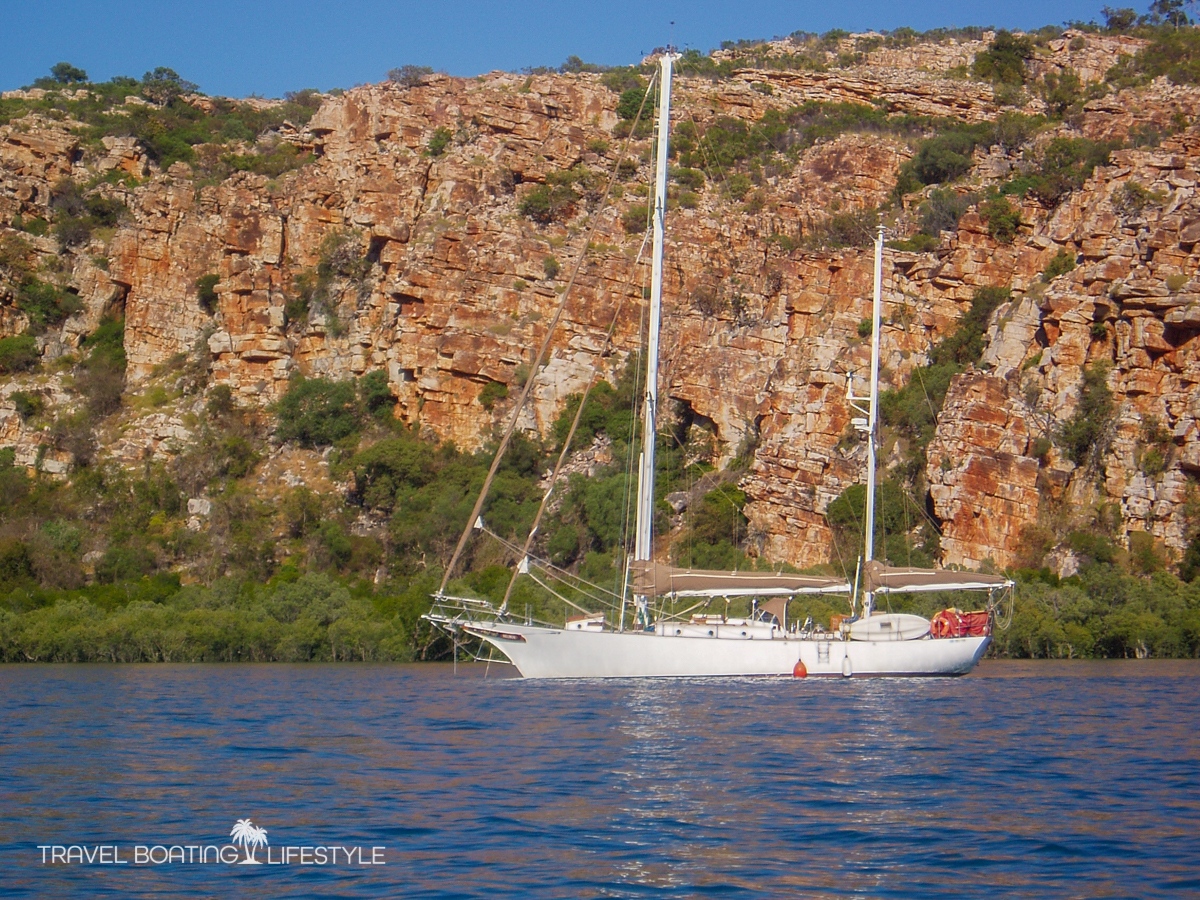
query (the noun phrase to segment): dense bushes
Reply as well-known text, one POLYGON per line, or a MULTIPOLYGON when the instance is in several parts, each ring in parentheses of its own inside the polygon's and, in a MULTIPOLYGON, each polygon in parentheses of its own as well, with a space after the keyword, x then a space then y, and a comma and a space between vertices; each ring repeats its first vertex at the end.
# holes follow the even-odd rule
POLYGON ((1007 193, 1029 193, 1046 204, 1052 206, 1068 193, 1081 188, 1097 166, 1107 164, 1109 156, 1115 148, 1116 144, 1082 138, 1055 138, 1049 142, 1026 174, 1016 179, 1003 189, 1007 193))
POLYGON ((896 200, 925 186, 954 180, 966 174, 973 166, 973 155, 977 148, 1001 147, 1009 151, 1018 148, 1041 127, 1041 120, 1010 112, 1002 115, 993 122, 970 124, 955 122, 941 122, 934 133, 921 141, 912 159, 901 165, 894 194, 896 200))
POLYGON ((1028 37, 1016 35, 1004 30, 997 32, 987 49, 977 54, 972 66, 972 73, 975 77, 999 84, 1020 85, 1025 82, 1025 62, 1034 55, 1033 43, 1028 37))
POLYGON ((690 522, 674 546, 676 564, 685 567, 731 570, 748 565, 741 546, 748 532, 748 521, 743 511, 747 498, 744 492, 732 485, 725 485, 708 492, 702 498, 696 509, 690 511, 690 522))
MULTIPOLYGON (((204 177, 225 178, 232 170, 260 171, 267 175, 308 163, 312 156, 297 154, 291 146, 268 141, 250 153, 231 155, 219 153, 219 148, 237 142, 254 142, 287 121, 299 127, 309 120, 322 99, 315 91, 305 90, 286 94, 284 103, 265 108, 224 98, 212 98, 202 107, 188 102, 188 96, 199 89, 170 68, 160 67, 146 73, 141 80, 120 76, 103 83, 65 82, 55 75, 38 86, 50 89, 44 97, 33 99, 12 98, 0 102, 0 125, 29 112, 62 113, 83 124, 84 147, 93 152, 102 152, 101 139, 106 136, 134 136, 152 159, 164 170, 178 160, 194 165, 204 177), (140 96, 150 101, 150 105, 126 105, 129 96, 140 96), (58 89, 68 86, 79 93, 69 98, 58 89), (199 145, 210 145, 217 152, 197 153, 199 145)), ((74 222, 63 237, 77 242, 82 229, 74 222)))
POLYGON ((1193 28, 1169 28, 1158 30, 1149 44, 1133 56, 1123 56, 1119 61, 1106 75, 1106 81, 1121 87, 1145 83, 1159 76, 1165 76, 1175 84, 1200 84, 1200 32, 1193 28))
POLYGON ((318 261, 315 267, 303 270, 295 276, 285 306, 285 315, 289 324, 308 325, 311 314, 316 313, 323 316, 325 327, 331 336, 340 337, 344 332, 345 327, 338 315, 338 308, 345 290, 351 287, 359 300, 365 299, 369 292, 368 276, 374 263, 364 247, 362 234, 356 231, 334 230, 325 236, 319 249, 318 261))
POLYGON ((601 180, 598 174, 579 164, 571 169, 551 172, 546 175, 545 183, 534 187, 519 203, 519 213, 539 223, 544 224, 567 218, 574 212, 577 202, 583 199, 594 201, 598 199, 601 180))
MULTIPOLYGON (((878 484, 876 498, 875 527, 873 542, 875 558, 886 560, 895 565, 931 566, 934 562, 938 547, 938 534, 909 495, 904 483, 886 477, 878 484)), ((826 517, 832 530, 840 558, 853 561, 861 555, 864 544, 866 488, 861 483, 849 487, 828 506, 826 517)))
POLYGON ((306 575, 259 586, 226 581, 211 586, 180 588, 177 579, 165 576, 125 582, 110 589, 100 586, 58 594, 14 591, 0 607, 0 661, 80 662, 87 661, 133 662, 407 660, 413 656, 411 633, 416 623, 409 596, 386 598, 356 587, 353 591, 323 575, 306 575))
POLYGON ((394 400, 387 385, 386 372, 376 371, 354 382, 296 376, 276 408, 279 423, 275 435, 281 441, 293 440, 306 447, 329 446, 359 432, 371 418, 389 417, 394 400))
POLYGON ((40 359, 36 341, 32 336, 26 334, 0 338, 0 374, 10 374, 31 369, 36 366, 40 359))
POLYGON ((1014 616, 1010 628, 996 632, 994 644, 999 655, 1015 657, 1054 658, 1113 658, 1185 656, 1200 656, 1200 587, 1186 584, 1163 572, 1150 577, 1132 577, 1110 563, 1098 562, 1086 566, 1080 575, 1060 582, 1047 574, 1028 573, 1016 591, 1014 616))
POLYGON ((895 428, 911 442, 910 453, 922 454, 932 437, 951 379, 969 365, 977 362, 983 353, 983 339, 989 319, 997 307, 1010 298, 1009 288, 985 287, 976 290, 970 307, 953 333, 931 349, 929 365, 915 370, 909 381, 903 388, 883 392, 880 397, 880 411, 884 423, 895 428))
POLYGON ((846 133, 864 131, 907 134, 919 127, 915 121, 905 116, 890 116, 882 109, 862 104, 809 102, 784 110, 768 110, 759 121, 747 124, 744 120, 727 117, 719 118, 702 130, 695 122, 681 122, 673 136, 673 148, 682 166, 702 170, 710 181, 722 182, 732 168, 748 165, 752 170, 768 165, 778 155, 791 158, 820 141, 846 133))
POLYGON ((95 228, 114 228, 127 212, 126 206, 118 200, 95 193, 85 193, 79 184, 69 179, 63 179, 52 188, 50 206, 55 212, 54 233, 62 249, 84 245, 89 241, 95 228))
POLYGON ((1061 425, 1056 434, 1056 439, 1068 459, 1077 465, 1083 465, 1098 460, 1106 450, 1114 413, 1112 395, 1107 385, 1108 366, 1098 363, 1085 369, 1079 402, 1074 414, 1061 425))
POLYGON ((17 291, 16 306, 28 319, 29 331, 34 334, 40 334, 48 328, 60 324, 67 318, 82 309, 82 302, 77 294, 33 277, 27 277, 20 285, 17 291))

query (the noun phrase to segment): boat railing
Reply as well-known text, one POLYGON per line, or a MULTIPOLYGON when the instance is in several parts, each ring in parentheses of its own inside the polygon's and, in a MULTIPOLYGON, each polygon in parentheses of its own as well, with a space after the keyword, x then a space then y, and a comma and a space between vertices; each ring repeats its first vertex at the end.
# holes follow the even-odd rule
POLYGON ((446 594, 440 592, 433 595, 433 603, 429 612, 422 615, 423 619, 433 624, 451 631, 456 631, 464 624, 482 619, 500 620, 504 617, 490 600, 446 594))

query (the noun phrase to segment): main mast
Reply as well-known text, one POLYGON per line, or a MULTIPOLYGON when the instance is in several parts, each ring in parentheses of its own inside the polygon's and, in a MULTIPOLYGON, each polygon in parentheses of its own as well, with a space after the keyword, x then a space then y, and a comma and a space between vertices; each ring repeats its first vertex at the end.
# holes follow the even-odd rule
MULTIPOLYGON (((669 138, 669 115, 674 54, 667 52, 660 57, 660 93, 657 116, 658 124, 653 221, 652 275, 646 359, 646 383, 643 414, 642 448, 639 463, 634 559, 644 561, 652 560, 656 424, 658 385, 658 363, 660 334, 669 138)), ((646 597, 638 596, 638 625, 644 627, 649 624, 646 597)))

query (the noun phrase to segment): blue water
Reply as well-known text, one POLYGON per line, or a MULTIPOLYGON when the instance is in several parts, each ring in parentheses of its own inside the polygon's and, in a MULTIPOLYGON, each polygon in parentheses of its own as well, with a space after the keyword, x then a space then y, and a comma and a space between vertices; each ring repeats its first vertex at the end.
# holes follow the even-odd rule
POLYGON ((15 897, 906 897, 1156 897, 1200 895, 1200 664, 1190 662, 1064 663, 985 662, 972 677, 944 680, 693 680, 554 684, 484 676, 483 667, 314 665, 0 667, 0 895, 15 897), (138 845, 223 845, 240 817, 267 829, 270 846, 382 846, 383 866, 167 864, 114 866, 42 863, 38 845, 117 845, 122 856, 138 845))

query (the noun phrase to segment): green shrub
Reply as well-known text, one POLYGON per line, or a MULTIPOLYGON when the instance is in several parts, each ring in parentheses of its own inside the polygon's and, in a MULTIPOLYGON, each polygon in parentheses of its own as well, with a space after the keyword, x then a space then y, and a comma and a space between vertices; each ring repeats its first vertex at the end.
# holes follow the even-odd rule
POLYGON ((538 223, 547 224, 567 216, 574 209, 574 204, 579 198, 578 194, 571 186, 542 184, 537 186, 524 197, 518 207, 520 213, 538 223))
POLYGON ((742 200, 752 187, 752 181, 747 175, 740 173, 733 173, 726 178, 722 187, 725 194, 731 198, 738 201, 742 200))
MULTIPOLYGON (((921 518, 921 511, 909 496, 903 484, 893 478, 886 478, 879 483, 877 492, 874 542, 877 557, 899 565, 929 565, 932 561, 929 555, 936 543, 936 532, 930 527, 920 534, 920 544, 909 540, 914 520, 921 518)), ((841 552, 852 560, 862 550, 864 534, 865 485, 855 484, 843 491, 828 507, 826 517, 835 535, 835 541, 841 552)))
POLYGON ((1042 281, 1049 282, 1060 276, 1073 271, 1076 267, 1075 254, 1064 248, 1059 251, 1048 263, 1042 274, 1042 281))
POLYGON ((89 354, 76 368, 75 379, 76 388, 86 397, 88 411, 95 416, 106 416, 120 408, 125 382, 126 356, 124 349, 124 319, 106 318, 98 328, 84 340, 83 347, 89 354))
POLYGON ((992 315, 999 306, 1011 300, 1011 291, 1008 287, 989 286, 976 289, 969 308, 952 334, 936 346, 930 355, 933 364, 954 364, 964 367, 979 362, 983 352, 983 338, 992 315))
POLYGON ((638 70, 634 67, 618 67, 605 72, 601 78, 601 83, 610 90, 620 95, 629 90, 638 89, 644 92, 646 87, 646 81, 638 74, 638 70))
POLYGON ((412 64, 406 64, 397 68, 393 68, 387 72, 388 80, 408 88, 414 88, 422 85, 427 77, 433 75, 433 68, 426 66, 420 66, 412 64))
POLYGON ((1054 116, 1061 118, 1069 111, 1081 104, 1084 98, 1083 84, 1077 73, 1067 66, 1061 73, 1047 71, 1039 86, 1042 97, 1054 116))
POLYGON ((22 421, 26 421, 42 413, 45 408, 45 397, 39 393, 30 393, 23 391, 16 391, 11 394, 11 398, 22 421))
POLYGON ((57 63, 51 67, 51 81, 58 85, 70 85, 88 82, 88 76, 87 72, 64 61, 57 63))
POLYGON ((1200 578, 1200 534, 1191 541, 1180 562, 1179 576, 1183 581, 1193 582, 1200 578))
POLYGON ((33 217, 27 220, 17 217, 13 222, 13 227, 17 229, 36 236, 44 236, 50 230, 50 224, 46 219, 39 217, 33 217))
POLYGON ((1026 78, 1025 63, 1035 54, 1032 42, 1026 36, 1017 36, 1006 30, 1000 30, 995 36, 987 49, 977 54, 972 66, 972 73, 975 77, 998 84, 1013 85, 1023 84, 1026 78))
POLYGON ((631 205, 623 214, 621 219, 623 228, 627 234, 641 234, 646 231, 649 219, 649 205, 644 203, 631 205))
POLYGON ((278 422, 276 436, 279 441, 295 441, 305 447, 328 446, 359 431, 361 421, 354 383, 349 381, 337 382, 322 378, 306 378, 298 375, 291 383, 287 391, 276 407, 278 422))
POLYGON ((142 546, 120 546, 108 548, 96 566, 96 578, 102 584, 111 584, 121 581, 130 580, 153 573, 156 567, 154 557, 150 550, 142 546))
POLYGON ((508 386, 502 382, 494 381, 489 381, 481 391, 478 397, 480 405, 490 412, 498 401, 505 399, 508 395, 508 386))
POLYGON ((358 380, 357 391, 360 403, 366 415, 381 421, 391 421, 396 402, 396 398, 392 391, 386 371, 376 370, 363 376, 358 380))
POLYGON ((1043 125, 1043 120, 1014 112, 1006 112, 990 123, 966 124, 959 122, 938 122, 940 130, 920 143, 914 157, 900 167, 893 195, 897 200, 925 185, 941 183, 959 178, 970 170, 976 148, 999 146, 1009 152, 1019 147, 1043 125))
POLYGON ((1113 195, 1112 200, 1114 208, 1119 214, 1128 216, 1139 215, 1150 205, 1160 205, 1166 201, 1167 197, 1162 192, 1152 191, 1135 182, 1130 181, 1121 186, 1113 195))
POLYGON ((552 255, 547 255, 543 261, 543 271, 546 278, 551 280, 557 277, 560 272, 560 265, 557 259, 552 255))
POLYGON ((127 213, 127 208, 120 201, 97 194, 85 194, 80 185, 69 178, 58 181, 51 190, 50 205, 55 212, 54 232, 61 248, 66 249, 82 245, 89 241, 95 228, 114 228, 127 213))
POLYGON ((1066 194, 1081 187, 1091 175, 1097 165, 1106 165, 1114 144, 1082 138, 1055 138, 1049 142, 1034 168, 1026 177, 1027 190, 1047 205, 1054 205, 1066 194))
POLYGON ((953 180, 967 173, 973 164, 972 153, 981 141, 981 136, 975 130, 957 129, 924 141, 912 160, 905 166, 911 166, 912 171, 921 184, 935 184, 953 180))
POLYGON ((1103 456, 1107 449, 1110 427, 1115 412, 1111 392, 1107 386, 1109 368, 1106 364, 1096 363, 1085 370, 1080 399, 1075 412, 1058 430, 1055 436, 1066 457, 1077 466, 1082 466, 1103 456))
POLYGON ((314 161, 316 157, 310 153, 302 153, 293 145, 282 140, 274 145, 243 154, 223 154, 220 158, 221 166, 212 166, 207 169, 208 174, 222 179, 233 172, 249 172, 272 178, 276 178, 285 173, 302 167, 314 161))
POLYGON ((198 92, 198 87, 194 83, 185 80, 173 69, 160 66, 144 74, 141 83, 141 93, 144 98, 160 105, 168 105, 185 94, 198 92))
POLYGON ((685 189, 693 191, 699 191, 703 189, 706 181, 704 172, 699 169, 684 167, 673 167, 670 171, 671 179, 685 189))
POLYGON ((987 224, 988 231, 991 236, 1002 243, 1012 243, 1016 236, 1020 223, 1020 210, 1011 203, 1006 197, 996 195, 991 197, 979 206, 979 211, 981 216, 987 224))
POLYGON ((368 279, 373 263, 363 246, 362 235, 356 231, 333 230, 323 239, 316 268, 303 270, 294 277, 291 290, 285 302, 284 311, 288 322, 307 323, 310 313, 314 311, 324 316, 327 329, 332 336, 340 336, 345 330, 337 314, 339 294, 335 292, 335 286, 348 284, 354 287, 360 299, 364 299, 369 293, 368 279))
POLYGON ((437 157, 442 155, 453 139, 453 132, 448 128, 443 126, 435 129, 432 134, 427 145, 427 154, 432 157, 437 157))
POLYGON ((833 249, 868 246, 874 240, 876 227, 879 219, 879 212, 875 207, 836 213, 817 225, 807 239, 809 246, 816 248, 833 249))
MULTIPOLYGON (((643 102, 645 102, 645 110, 652 111, 652 98, 646 98, 646 90, 644 86, 635 86, 623 90, 620 94, 616 110, 618 117, 623 120, 634 120, 638 115, 639 111, 643 109, 643 102)), ((646 120, 646 112, 642 113, 642 118, 646 120)))
POLYGON ((953 332, 930 351, 930 365, 915 369, 908 383, 900 389, 884 391, 880 397, 880 412, 885 424, 895 428, 911 441, 910 451, 917 457, 921 457, 932 436, 950 383, 954 376, 982 358, 983 340, 990 318, 997 307, 1011 298, 1010 289, 992 286, 977 289, 969 309, 953 332))
POLYGON ((390 512, 394 505, 397 491, 402 487, 418 488, 427 484, 434 478, 439 466, 438 450, 432 443, 417 438, 413 435, 406 433, 380 441, 356 454, 350 461, 349 465, 354 474, 356 498, 366 507, 390 512))
POLYGON ((1181 85, 1200 84, 1200 33, 1192 28, 1173 28, 1158 31, 1150 42, 1133 56, 1123 56, 1106 74, 1106 81, 1120 87, 1146 83, 1159 76, 1166 76, 1172 83, 1181 85))
POLYGON ((936 238, 943 231, 956 231, 960 219, 967 209, 976 201, 976 196, 969 194, 963 194, 947 189, 933 189, 919 208, 920 218, 920 228, 923 233, 936 238))
POLYGON ((216 311, 219 299, 214 287, 220 280, 220 276, 216 274, 209 274, 200 277, 195 283, 199 305, 205 312, 211 315, 216 311))
POLYGON ((31 277, 24 281, 17 290, 16 307, 28 318, 30 331, 36 334, 44 331, 49 327, 61 324, 65 319, 81 310, 83 305, 77 294, 31 277))
POLYGON ((922 232, 918 232, 906 239, 890 241, 886 245, 893 249, 905 252, 930 252, 937 249, 940 244, 940 240, 932 235, 922 232))
POLYGON ((35 338, 27 334, 0 338, 0 374, 11 374, 32 369, 40 362, 40 355, 35 338))
POLYGON ((90 240, 93 229, 92 223, 87 218, 59 217, 54 226, 54 233, 60 247, 65 250, 70 248, 84 245, 90 240))
POLYGON ((684 533, 675 543, 675 551, 679 566, 730 569, 737 568, 744 558, 740 548, 747 535, 748 521, 743 511, 747 499, 744 492, 732 485, 724 485, 706 493, 697 505, 688 511, 689 524, 684 533))
MULTIPOLYGON (((598 381, 592 389, 574 438, 574 447, 587 447, 599 433, 605 433, 615 442, 627 442, 631 435, 630 413, 631 401, 626 387, 615 388, 606 381, 598 381)), ((570 396, 555 422, 553 431, 557 446, 561 447, 566 438, 580 403, 581 395, 575 394, 570 396)))

